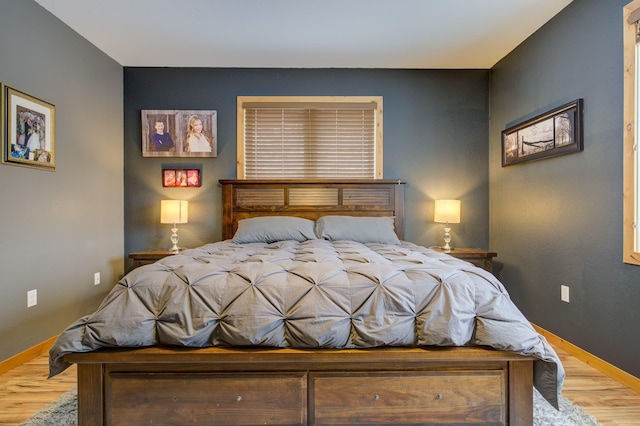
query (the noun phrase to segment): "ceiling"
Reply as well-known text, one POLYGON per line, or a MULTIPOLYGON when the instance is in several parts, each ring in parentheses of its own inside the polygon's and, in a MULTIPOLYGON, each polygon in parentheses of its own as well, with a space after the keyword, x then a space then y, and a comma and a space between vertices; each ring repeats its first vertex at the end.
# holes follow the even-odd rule
POLYGON ((123 66, 283 68, 394 68, 417 69, 489 69, 573 0, 189 0, 35 0, 42 6, 123 66))

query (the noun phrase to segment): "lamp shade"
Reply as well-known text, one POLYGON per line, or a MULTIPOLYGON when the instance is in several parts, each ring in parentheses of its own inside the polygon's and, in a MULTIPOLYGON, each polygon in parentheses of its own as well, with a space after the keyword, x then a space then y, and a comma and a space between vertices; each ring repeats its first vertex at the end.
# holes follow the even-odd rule
POLYGON ((161 200, 161 215, 160 222, 162 223, 177 224, 188 223, 188 201, 182 200, 161 200))
POLYGON ((434 222, 443 223, 460 223, 460 200, 435 200, 434 218, 434 222))

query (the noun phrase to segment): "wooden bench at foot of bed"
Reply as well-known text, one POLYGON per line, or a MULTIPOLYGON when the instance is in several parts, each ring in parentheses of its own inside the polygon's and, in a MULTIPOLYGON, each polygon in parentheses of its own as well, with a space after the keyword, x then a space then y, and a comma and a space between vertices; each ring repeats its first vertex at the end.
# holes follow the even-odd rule
POLYGON ((532 380, 534 358, 491 349, 474 347, 426 348, 324 349, 197 348, 154 347, 138 349, 109 349, 65 355, 65 360, 78 365, 79 426, 120 425, 128 424, 181 425, 287 424, 292 425, 349 424, 466 424, 531 425, 533 409, 532 380))

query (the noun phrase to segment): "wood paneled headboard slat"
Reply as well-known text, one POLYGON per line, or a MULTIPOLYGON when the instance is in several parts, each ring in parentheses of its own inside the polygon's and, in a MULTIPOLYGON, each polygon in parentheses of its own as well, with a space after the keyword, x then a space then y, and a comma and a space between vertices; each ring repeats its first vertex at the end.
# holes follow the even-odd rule
POLYGON ((400 239, 404 239, 404 180, 295 180, 291 181, 277 180, 237 180, 225 179, 219 181, 222 186, 223 202, 223 239, 233 238, 239 220, 258 216, 279 215, 297 216, 315 220, 324 215, 376 216, 393 216, 396 233, 400 239))

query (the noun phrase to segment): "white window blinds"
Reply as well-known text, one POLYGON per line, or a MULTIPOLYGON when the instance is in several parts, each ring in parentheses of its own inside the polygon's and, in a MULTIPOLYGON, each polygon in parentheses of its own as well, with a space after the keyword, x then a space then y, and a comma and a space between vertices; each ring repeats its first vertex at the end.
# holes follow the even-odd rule
POLYGON ((301 97, 284 100, 272 98, 255 101, 240 98, 238 115, 242 114, 242 137, 238 147, 238 177, 246 179, 320 179, 326 178, 357 179, 368 179, 381 178, 381 132, 376 131, 381 127, 381 99, 365 101, 361 99, 345 98, 338 101, 334 98, 324 101, 320 98, 301 97))

